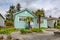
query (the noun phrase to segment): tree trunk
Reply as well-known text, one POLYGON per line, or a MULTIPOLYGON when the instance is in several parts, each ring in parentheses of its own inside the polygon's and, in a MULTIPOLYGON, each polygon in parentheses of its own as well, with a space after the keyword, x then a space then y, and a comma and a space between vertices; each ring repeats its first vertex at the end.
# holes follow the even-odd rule
POLYGON ((40 28, 40 18, 41 16, 39 14, 38 18, 39 26, 39 30, 40 28))
POLYGON ((28 22, 28 26, 30 29, 30 22, 28 22))

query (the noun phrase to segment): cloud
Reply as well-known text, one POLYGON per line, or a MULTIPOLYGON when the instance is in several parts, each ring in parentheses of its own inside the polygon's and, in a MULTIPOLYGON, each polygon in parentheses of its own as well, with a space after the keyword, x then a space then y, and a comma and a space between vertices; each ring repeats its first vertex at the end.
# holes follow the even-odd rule
POLYGON ((1 15, 5 17, 5 15, 8 9, 5 9, 0 7, 0 13, 3 14, 1 15), (4 10, 5 10, 5 11, 4 12, 4 10))
POLYGON ((46 10, 46 16, 58 17, 60 17, 60 9, 56 8, 52 8, 54 9, 46 10))
POLYGON ((2 15, 7 13, 5 11, 7 11, 9 9, 10 5, 12 5, 12 4, 16 6, 17 3, 20 3, 21 4, 21 7, 22 9, 27 8, 31 10, 37 10, 38 9, 44 8, 46 12, 46 15, 49 16, 49 15, 56 16, 56 17, 58 16, 59 18, 60 14, 59 14, 60 12, 59 11, 60 11, 60 5, 59 4, 60 4, 60 0, 0 0, 0 13, 2 13, 2 15), (54 8, 57 8, 57 9, 54 8), (57 14, 57 15, 54 15, 57 14), (58 10, 57 9, 58 9, 58 10))

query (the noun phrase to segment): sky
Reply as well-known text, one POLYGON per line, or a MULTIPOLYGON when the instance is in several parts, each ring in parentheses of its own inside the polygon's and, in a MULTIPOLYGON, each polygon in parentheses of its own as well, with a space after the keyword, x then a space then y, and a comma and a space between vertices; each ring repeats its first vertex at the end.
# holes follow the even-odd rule
POLYGON ((10 6, 12 5, 16 6, 17 3, 20 3, 21 5, 21 9, 23 9, 27 8, 31 10, 35 10, 43 8, 45 10, 45 14, 46 16, 59 17, 60 15, 60 0, 0 0, 0 13, 5 17, 6 12, 8 11, 10 6))

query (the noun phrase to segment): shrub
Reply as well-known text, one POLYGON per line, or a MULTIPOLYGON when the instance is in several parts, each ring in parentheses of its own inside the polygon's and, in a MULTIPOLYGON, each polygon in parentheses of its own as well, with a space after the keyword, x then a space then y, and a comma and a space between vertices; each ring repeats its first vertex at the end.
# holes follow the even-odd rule
POLYGON ((57 26, 58 29, 60 29, 60 26, 57 26))
POLYGON ((28 29, 22 29, 20 30, 21 34, 31 33, 30 32, 32 31, 28 29))
POLYGON ((19 31, 23 34, 24 33, 26 33, 25 30, 26 29, 22 29, 19 31))
POLYGON ((6 26, 13 26, 13 21, 9 20, 6 20, 5 22, 6 26))
POLYGON ((36 28, 32 28, 32 31, 35 32, 43 32, 42 29, 36 28))
POLYGON ((60 26, 60 22, 57 22, 57 25, 60 26))

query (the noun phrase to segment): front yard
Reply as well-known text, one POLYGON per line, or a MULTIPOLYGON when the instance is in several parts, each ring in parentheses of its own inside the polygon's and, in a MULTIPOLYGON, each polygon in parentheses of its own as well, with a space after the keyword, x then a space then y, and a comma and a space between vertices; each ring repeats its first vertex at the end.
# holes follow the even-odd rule
POLYGON ((24 28, 20 29, 12 28, 1 28, 0 30, 0 34, 9 34, 16 31, 20 31, 22 35, 23 34, 35 32, 43 32, 43 29, 34 28, 30 29, 26 29, 24 28))
POLYGON ((6 28, 4 29, 0 29, 0 37, 2 35, 5 39, 3 40, 8 40, 8 39, 12 40, 10 39, 14 40, 18 40, 16 39, 23 40, 60 40, 60 37, 54 36, 54 31, 59 30, 57 29, 52 29, 54 28, 46 29, 42 28, 40 29, 36 28, 28 29, 23 29, 25 28, 21 29, 11 28, 6 28), (6 38, 6 36, 7 36, 7 37, 6 38))

